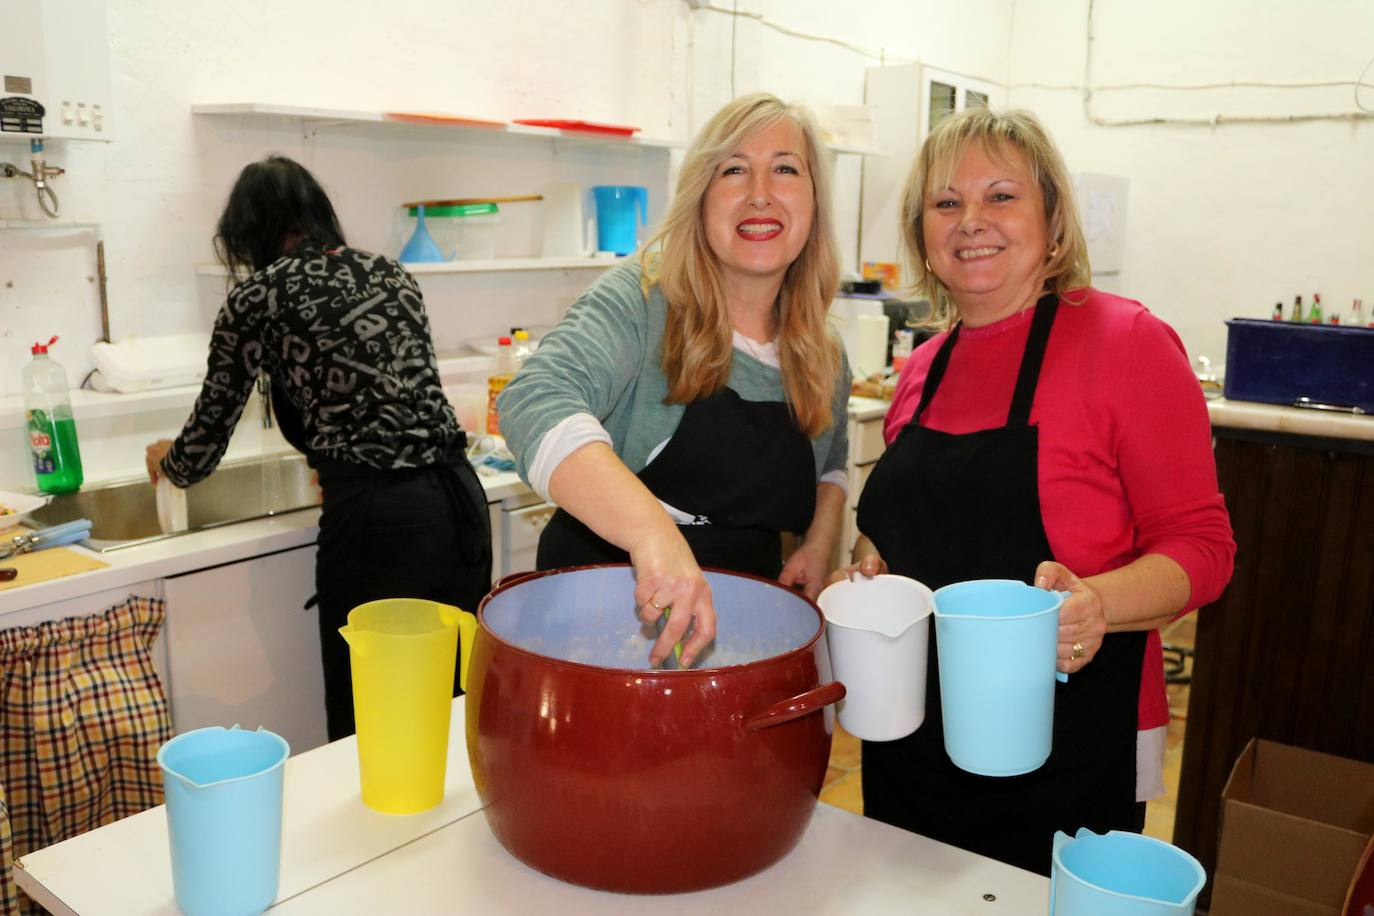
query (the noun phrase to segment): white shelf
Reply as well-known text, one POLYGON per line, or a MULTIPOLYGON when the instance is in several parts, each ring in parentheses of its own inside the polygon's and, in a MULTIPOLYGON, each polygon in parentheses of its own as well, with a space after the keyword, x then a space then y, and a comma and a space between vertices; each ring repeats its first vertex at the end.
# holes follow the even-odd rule
MULTIPOLYGON (((552 258, 505 258, 489 260, 466 260, 426 263, 401 263, 409 273, 416 275, 429 274, 481 273, 512 271, 607 269, 621 262, 625 258, 567 257, 552 258)), ((196 273, 201 276, 226 276, 226 269, 220 264, 202 264, 196 266, 196 273)))
POLYGON ((685 141, 636 135, 629 137, 585 131, 566 130, 515 124, 490 125, 434 122, 419 122, 409 119, 391 119, 384 112, 341 110, 251 102, 192 105, 192 114, 211 116, 227 116, 261 118, 298 118, 306 122, 371 125, 387 127, 417 127, 477 134, 499 134, 613 147, 637 147, 657 149, 669 149, 685 147, 685 141))
POLYGON ((827 149, 833 153, 853 154, 867 156, 886 157, 888 153, 876 148, 840 143, 826 143, 827 149))
POLYGON ((93 221, 76 221, 57 219, 0 219, 0 230, 90 230, 99 233, 103 224, 93 221))

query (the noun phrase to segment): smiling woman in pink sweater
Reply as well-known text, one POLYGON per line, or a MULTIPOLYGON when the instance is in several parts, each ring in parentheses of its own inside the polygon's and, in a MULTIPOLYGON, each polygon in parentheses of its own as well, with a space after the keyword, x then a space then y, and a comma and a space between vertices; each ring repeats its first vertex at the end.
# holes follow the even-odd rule
POLYGON ((1090 289, 1087 254, 1063 160, 1033 115, 977 110, 946 119, 927 139, 906 186, 902 233, 918 280, 936 306, 934 320, 946 329, 917 350, 903 371, 885 427, 888 448, 864 489, 857 520, 863 534, 846 574, 890 569, 934 587, 975 578, 1011 578, 1072 593, 1060 611, 1059 668, 1074 675, 1056 689, 1053 751, 1045 767, 1024 776, 998 779, 963 773, 944 754, 934 640, 931 649, 925 725, 908 739, 863 745, 865 814, 1045 875, 1054 831, 1141 829, 1139 800, 1158 794, 1167 714, 1158 626, 1215 598, 1230 578, 1235 545, 1217 482, 1205 404, 1177 335, 1139 303, 1090 289))

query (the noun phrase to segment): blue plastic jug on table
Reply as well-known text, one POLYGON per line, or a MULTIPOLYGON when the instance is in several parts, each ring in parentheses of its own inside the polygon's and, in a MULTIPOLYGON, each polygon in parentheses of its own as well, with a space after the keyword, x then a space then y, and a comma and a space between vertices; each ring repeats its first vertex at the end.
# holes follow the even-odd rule
POLYGON ((627 256, 638 247, 638 227, 647 224, 647 189, 640 186, 594 186, 592 190, 596 209, 597 237, 597 250, 627 256))
POLYGON ((1194 857, 1172 845, 1140 834, 1113 831, 1100 835, 1081 827, 1073 838, 1060 831, 1055 834, 1053 844, 1050 899, 1050 916, 1193 916, 1196 899, 1205 882, 1205 872, 1194 857))
POLYGON ((262 728, 253 731, 213 726, 184 733, 163 744, 156 757, 163 774, 174 892, 177 905, 187 916, 238 916, 265 911, 276 898, 279 880, 284 766, 290 748, 283 738, 262 728))

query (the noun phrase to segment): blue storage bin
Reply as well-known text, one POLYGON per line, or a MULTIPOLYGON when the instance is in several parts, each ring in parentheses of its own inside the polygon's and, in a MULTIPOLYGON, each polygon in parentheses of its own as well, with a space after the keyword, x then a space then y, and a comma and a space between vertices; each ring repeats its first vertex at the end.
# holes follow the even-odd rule
POLYGON ((1321 404, 1357 407, 1374 414, 1374 328, 1307 324, 1273 320, 1229 319, 1224 393, 1227 398, 1293 406, 1302 397, 1321 404))

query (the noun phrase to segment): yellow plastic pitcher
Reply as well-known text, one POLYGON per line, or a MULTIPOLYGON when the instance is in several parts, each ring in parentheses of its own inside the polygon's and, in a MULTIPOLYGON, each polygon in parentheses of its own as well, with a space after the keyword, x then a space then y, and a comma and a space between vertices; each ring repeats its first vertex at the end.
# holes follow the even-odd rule
POLYGON ((423 599, 395 598, 368 602, 353 609, 340 633, 349 644, 360 769, 362 801, 375 810, 390 814, 413 814, 432 808, 443 799, 454 672, 460 626, 475 628, 475 617, 454 607, 423 599))

